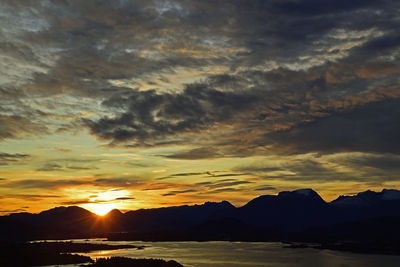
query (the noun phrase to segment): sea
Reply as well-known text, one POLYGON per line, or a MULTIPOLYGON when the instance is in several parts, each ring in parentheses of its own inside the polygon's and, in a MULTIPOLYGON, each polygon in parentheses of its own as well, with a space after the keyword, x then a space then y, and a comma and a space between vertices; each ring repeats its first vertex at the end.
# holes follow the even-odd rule
MULTIPOLYGON (((96 251, 87 253, 78 253, 78 254, 90 256, 94 259, 102 257, 121 256, 135 258, 149 258, 169 260, 174 260, 186 267, 243 267, 247 266, 262 267, 270 266, 277 267, 291 267, 295 266, 308 267, 343 267, 347 266, 368 267, 391 267, 400 266, 400 256, 388 255, 362 254, 347 252, 309 248, 284 248, 285 244, 277 242, 230 242, 226 241, 204 242, 153 242, 131 241, 108 241, 100 239, 76 239, 72 240, 62 240, 82 243, 125 244, 139 246, 143 246, 143 250, 134 248, 113 250, 96 251)), ((75 265, 60 265, 66 267, 81 266, 81 264, 75 265)))

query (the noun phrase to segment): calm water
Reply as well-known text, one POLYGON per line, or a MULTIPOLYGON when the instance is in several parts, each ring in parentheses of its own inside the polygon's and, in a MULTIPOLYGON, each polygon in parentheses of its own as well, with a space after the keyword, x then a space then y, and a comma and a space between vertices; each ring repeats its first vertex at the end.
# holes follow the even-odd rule
MULTIPOLYGON (((126 244, 146 246, 143 250, 131 249, 126 249, 106 251, 99 251, 87 253, 78 253, 83 255, 87 255, 93 258, 115 256, 124 256, 136 258, 161 258, 167 260, 173 259, 187 267, 214 267, 227 266, 231 267, 258 266, 267 266, 282 267, 286 266, 323 267, 353 266, 370 267, 368 266, 391 267, 400 266, 400 256, 370 255, 358 254, 326 250, 320 250, 308 248, 300 248, 296 249, 282 248, 282 243, 258 242, 153 242, 124 241, 120 242, 103 241, 96 239, 87 242, 93 243, 122 244, 126 244)), ((73 242, 86 242, 85 240, 73 240, 73 242)))

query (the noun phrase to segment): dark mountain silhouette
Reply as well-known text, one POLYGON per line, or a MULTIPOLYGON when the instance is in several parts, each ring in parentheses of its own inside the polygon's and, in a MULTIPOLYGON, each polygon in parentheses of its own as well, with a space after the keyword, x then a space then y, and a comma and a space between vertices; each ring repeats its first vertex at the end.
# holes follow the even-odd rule
POLYGON ((182 230, 190 228, 203 222, 209 220, 220 217, 220 216, 224 217, 232 212, 236 209, 233 205, 226 201, 223 201, 218 203, 214 202, 207 202, 202 205, 198 205, 188 206, 189 205, 154 209, 143 209, 135 211, 131 211, 124 214, 129 225, 134 226, 134 230, 139 231, 154 231, 177 230, 182 230))
POLYGON ((328 205, 316 192, 311 189, 303 189, 290 192, 288 191, 280 192, 277 196, 269 195, 261 196, 252 200, 242 207, 238 209, 237 217, 242 219, 247 223, 255 226, 272 228, 280 230, 295 231, 302 230, 311 226, 319 225, 325 221, 328 209, 328 205))
MULTIPOLYGON (((113 210, 104 216, 98 216, 82 208, 74 206, 68 207, 59 207, 36 214, 24 213, 18 213, 0 217, 0 235, 2 239, 8 240, 15 239, 19 240, 38 239, 57 239, 79 237, 107 237, 112 240, 122 239, 143 240, 233 240, 256 241, 294 240, 315 241, 353 239, 357 240, 366 239, 382 240, 393 231, 397 232, 396 226, 400 219, 400 191, 391 189, 380 192, 367 191, 351 196, 342 196, 327 204, 313 189, 301 189, 299 190, 281 192, 277 195, 266 195, 255 198, 242 207, 235 207, 227 201, 217 202, 207 202, 201 205, 181 206, 152 209, 144 209, 123 213, 118 210, 113 210)), ((391 238, 400 240, 400 235, 393 234, 391 238)))
POLYGON ((22 213, 18 213, 0 217, 0 225, 5 227, 0 227, 1 238, 6 240, 10 239, 56 239, 68 237, 88 237, 105 232, 104 231, 104 224, 102 219, 98 216, 85 209, 75 206, 68 207, 58 207, 44 211, 38 214, 22 213), (15 226, 16 223, 18 227, 15 226))
POLYGON ((396 216, 400 216, 400 191, 391 189, 391 190, 384 189, 380 192, 376 192, 368 190, 357 194, 353 196, 341 196, 329 204, 333 208, 334 212, 331 213, 336 216, 332 220, 337 223, 343 222, 350 222, 356 220, 360 220, 378 217, 396 216))

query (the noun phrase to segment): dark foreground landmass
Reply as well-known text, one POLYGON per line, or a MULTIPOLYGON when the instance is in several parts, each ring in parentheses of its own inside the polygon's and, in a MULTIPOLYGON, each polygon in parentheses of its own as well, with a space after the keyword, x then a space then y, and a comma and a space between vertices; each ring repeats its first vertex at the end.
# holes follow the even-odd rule
POLYGON ((143 249, 143 246, 123 245, 94 244, 88 243, 57 242, 37 242, 33 243, 6 243, 0 244, 0 266, 4 267, 35 266, 71 264, 88 263, 92 263, 93 266, 144 266, 167 267, 182 266, 174 261, 167 262, 162 260, 144 259, 139 260, 126 258, 110 258, 106 260, 101 260, 93 261, 90 257, 71 253, 82 253, 99 250, 111 250, 129 248, 143 249))

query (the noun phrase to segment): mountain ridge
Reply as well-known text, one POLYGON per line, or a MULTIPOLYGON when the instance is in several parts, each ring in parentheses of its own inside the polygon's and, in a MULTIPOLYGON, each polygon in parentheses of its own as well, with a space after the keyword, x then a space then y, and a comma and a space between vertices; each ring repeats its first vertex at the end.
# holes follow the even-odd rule
POLYGON ((243 206, 237 207, 226 201, 148 209, 141 209, 124 212, 114 209, 104 216, 99 216, 79 206, 57 207, 34 214, 28 213, 15 213, 0 217, 0 233, 7 239, 16 236, 20 239, 34 239, 84 237, 107 237, 113 239, 119 239, 128 238, 138 240, 262 240, 280 239, 285 237, 290 239, 316 229, 327 229, 335 226, 344 229, 342 225, 359 221, 366 221, 376 218, 400 218, 400 191, 393 189, 385 189, 380 192, 376 192, 369 190, 350 196, 341 196, 330 202, 325 202, 316 191, 309 188, 281 192, 276 195, 262 195, 251 200, 243 206))
MULTIPOLYGON (((320 199, 326 203, 330 204, 335 202, 344 198, 352 198, 356 197, 361 196, 365 193, 372 193, 377 195, 381 195, 385 193, 396 193, 396 198, 390 199, 388 198, 384 200, 400 200, 400 190, 394 189, 384 189, 380 192, 376 191, 368 190, 353 194, 349 195, 340 195, 335 199, 328 202, 323 199, 317 192, 310 188, 304 188, 291 191, 282 191, 275 195, 265 194, 267 195, 261 195, 252 199, 245 204, 239 207, 237 207, 228 201, 224 200, 217 202, 211 201, 207 201, 201 204, 170 206, 154 208, 142 208, 134 210, 128 210, 124 212, 118 209, 114 209, 109 212, 118 211, 124 214, 143 210, 154 210, 174 208, 181 207, 193 207, 207 205, 219 204, 223 204, 231 206, 235 208, 241 208, 247 205, 253 201, 260 198, 272 198, 282 196, 289 194, 294 194, 301 195, 300 191, 301 192, 311 191, 317 195, 320 199)), ((38 213, 32 213, 24 211, 25 212, 11 213, 0 216, 0 217, 13 215, 18 214, 27 214, 31 215, 44 213, 49 211, 60 210, 75 207, 91 212, 88 210, 79 206, 71 205, 73 206, 57 206, 48 210, 44 210, 38 213)), ((106 216, 108 213, 104 215, 101 216, 106 216)), ((94 214, 96 213, 90 212, 94 214)))

